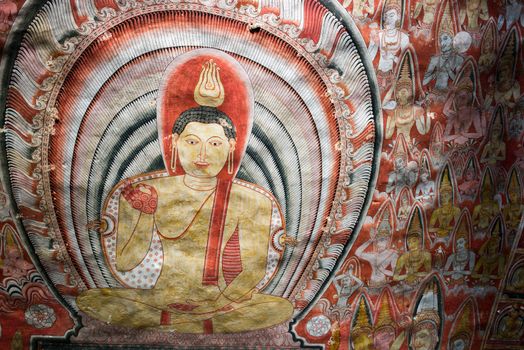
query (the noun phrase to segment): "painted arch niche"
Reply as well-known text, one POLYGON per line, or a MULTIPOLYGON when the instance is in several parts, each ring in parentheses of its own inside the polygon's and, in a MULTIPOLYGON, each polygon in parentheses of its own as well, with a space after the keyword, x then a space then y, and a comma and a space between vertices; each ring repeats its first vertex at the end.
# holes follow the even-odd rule
POLYGON ((295 307, 294 317, 298 319, 322 290, 331 273, 345 253, 367 207, 376 169, 376 154, 380 141, 376 90, 369 64, 362 57, 362 39, 349 19, 342 22, 337 1, 296 0, 292 7, 277 1, 195 0, 106 0, 50 0, 41 5, 27 6, 36 12, 19 26, 27 29, 15 54, 11 57, 12 69, 6 72, 10 83, 5 104, 6 151, 12 190, 25 232, 43 269, 74 314, 77 310, 75 295, 92 288, 122 288, 124 283, 112 271, 104 252, 104 241, 90 223, 100 218, 103 206, 115 185, 128 178, 165 169, 158 137, 156 101, 164 70, 177 56, 201 48, 218 49, 234 58, 247 73, 254 92, 253 129, 237 177, 266 189, 280 205, 287 235, 294 243, 286 246, 270 279, 263 287, 263 292, 289 299, 295 307))

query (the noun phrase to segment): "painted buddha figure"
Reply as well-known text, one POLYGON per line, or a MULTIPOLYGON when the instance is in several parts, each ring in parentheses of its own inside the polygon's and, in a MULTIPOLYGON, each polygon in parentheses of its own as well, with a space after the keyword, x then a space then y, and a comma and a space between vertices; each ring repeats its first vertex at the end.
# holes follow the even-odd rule
POLYGON ((481 202, 475 206, 473 211, 472 218, 474 224, 478 229, 482 230, 486 230, 489 226, 489 225, 495 217, 499 213, 500 209, 498 204, 494 197, 493 183, 491 173, 488 168, 488 170, 485 175, 482 183, 481 192, 481 202))
POLYGON ((396 129, 397 135, 402 134, 409 141, 412 128, 415 124, 419 134, 424 135, 428 132, 431 124, 431 118, 425 112, 423 108, 415 103, 415 89, 414 76, 412 64, 411 52, 407 52, 403 57, 396 81, 394 85, 385 97, 383 107, 387 116, 386 129, 385 135, 386 139, 391 139, 396 129))
POLYGON ((359 305, 352 323, 350 339, 352 345, 351 349, 358 350, 365 350, 372 349, 373 345, 373 336, 372 338, 373 328, 371 318, 371 314, 365 300, 364 294, 359 298, 359 305))
POLYGON ((387 350, 391 349, 392 344, 396 338, 396 325, 394 320, 391 314, 389 303, 389 299, 386 293, 384 293, 381 299, 380 306, 378 313, 377 319, 375 323, 374 334, 374 344, 375 350, 387 350))
POLYGON ((504 127, 503 122, 503 112, 502 108, 497 108, 496 111, 489 135, 489 140, 484 147, 480 160, 480 162, 490 165, 495 165, 499 162, 506 160, 506 145, 503 138, 503 131, 504 127))
POLYGON ((475 329, 472 323, 472 317, 474 317, 471 300, 467 300, 461 310, 459 315, 456 316, 456 320, 449 340, 449 344, 448 348, 451 350, 466 350, 471 349, 472 341, 473 336, 472 335, 473 330, 475 329))
POLYGON ((413 318, 413 325, 411 331, 409 345, 410 343, 410 349, 419 350, 435 350, 439 348, 440 332, 441 324, 442 322, 439 310, 440 306, 437 283, 433 278, 424 289, 416 308, 416 312, 413 318))
POLYGON ((432 265, 431 254, 424 248, 423 241, 423 232, 420 209, 416 206, 412 213, 411 219, 408 230, 406 239, 407 251, 400 256, 397 262, 394 273, 393 278, 394 281, 404 281, 411 286, 416 284, 419 282, 431 272, 432 265))
POLYGON ((433 211, 430 220, 430 232, 435 232, 439 238, 447 238, 453 229, 454 226, 458 220, 460 213, 460 209, 455 206, 453 192, 453 188, 451 184, 449 167, 448 166, 444 168, 439 188, 439 207, 433 211))
POLYGON ((455 284, 458 283, 463 282, 465 278, 471 274, 475 265, 475 254, 469 249, 470 235, 471 237, 470 228, 470 224, 466 215, 463 215, 460 220, 457 231, 454 236, 453 248, 453 252, 447 259, 444 269, 444 275, 450 276, 451 282, 455 284))
POLYGON ((480 25, 479 20, 487 21, 489 18, 488 8, 488 4, 487 0, 465 0, 465 5, 460 10, 459 16, 461 25, 465 27, 468 32, 477 33, 480 29, 480 25))
POLYGON ((505 265, 505 259, 501 249, 502 241, 500 233, 500 222, 498 219, 493 226, 491 236, 482 246, 479 251, 480 257, 475 266, 472 277, 478 279, 483 283, 488 283, 489 281, 499 279, 503 277, 505 265))
POLYGON ((187 333, 232 333, 265 328, 290 320, 294 308, 287 299, 260 293, 257 287, 266 274, 272 213, 275 209, 274 200, 266 191, 234 178, 245 149, 251 128, 253 99, 247 75, 233 58, 217 50, 201 49, 177 57, 166 70, 157 103, 159 131, 167 172, 151 174, 121 183, 115 190, 120 192, 117 217, 111 219, 116 233, 116 256, 113 268, 118 272, 131 271, 144 261, 151 246, 159 246, 163 260, 157 280, 151 288, 104 288, 85 291, 76 300, 80 310, 92 317, 111 324, 139 328, 150 328, 187 333), (199 77, 196 67, 203 67, 199 77), (183 83, 180 79, 190 80, 183 83))
POLYGON ((427 41, 431 38, 431 32, 433 24, 435 20, 437 7, 439 2, 435 0, 422 0, 417 3, 413 12, 412 18, 417 20, 417 26, 411 30, 415 29, 416 36, 423 35, 427 41), (422 19, 419 18, 423 12, 422 19))
POLYGON ((522 199, 522 188, 519 180, 518 173, 515 168, 511 173, 509 183, 507 187, 507 198, 509 199, 507 204, 503 210, 503 215, 505 223, 509 231, 517 230, 520 224, 524 210, 524 205, 522 199))

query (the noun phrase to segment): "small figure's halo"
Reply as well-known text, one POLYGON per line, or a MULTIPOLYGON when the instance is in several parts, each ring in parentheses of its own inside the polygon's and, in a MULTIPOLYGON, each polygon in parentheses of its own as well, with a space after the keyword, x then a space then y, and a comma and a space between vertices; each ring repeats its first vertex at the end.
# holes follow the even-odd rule
POLYGON ((454 37, 453 41, 453 45, 457 52, 462 54, 468 51, 472 43, 472 38, 471 36, 468 32, 462 31, 458 33, 454 37))

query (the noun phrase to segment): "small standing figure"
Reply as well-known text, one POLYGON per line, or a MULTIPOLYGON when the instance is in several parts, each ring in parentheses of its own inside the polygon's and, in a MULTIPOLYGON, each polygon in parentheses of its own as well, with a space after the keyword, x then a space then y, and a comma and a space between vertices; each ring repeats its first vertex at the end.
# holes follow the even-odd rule
POLYGON ((416 20, 417 24, 411 28, 417 38, 423 36, 426 42, 431 39, 432 28, 435 21, 436 12, 438 7, 439 1, 435 0, 421 0, 416 3, 415 8, 412 15, 412 19, 416 20), (422 20, 419 18, 423 12, 422 20))
POLYGON ((520 84, 516 76, 516 71, 517 65, 520 55, 520 46, 519 48, 520 38, 517 30, 514 26, 506 35, 497 63, 496 68, 495 89, 494 98, 495 102, 505 105, 510 108, 514 108, 520 98, 520 84))
POLYGON ((487 0, 463 0, 462 5, 460 9, 459 15, 460 19, 460 23, 464 29, 472 34, 478 40, 480 32, 480 25, 479 20, 486 21, 489 19, 488 6, 487 0))
POLYGON ((355 253, 357 257, 370 263, 372 269, 370 278, 367 285, 372 288, 382 287, 389 282, 395 268, 398 257, 397 251, 391 247, 391 241, 394 230, 391 221, 390 204, 380 212, 379 223, 374 237, 366 242, 359 246, 355 253), (372 244, 372 252, 366 251, 372 244))
POLYGON ((521 186, 517 168, 515 166, 510 175, 508 183, 506 187, 506 197, 509 201, 503 209, 503 216, 508 232, 508 242, 512 245, 514 238, 518 231, 524 212, 524 206, 522 196, 522 188, 521 186))
POLYGON ((502 278, 504 274, 505 258, 502 253, 502 249, 501 224, 500 220, 496 220, 493 225, 490 238, 483 244, 479 251, 479 255, 480 257, 475 266, 472 277, 480 280, 481 283, 486 284, 492 281, 497 280, 502 278))
POLYGON ((431 174, 430 167, 427 159, 423 158, 421 170, 420 175, 420 181, 417 186, 415 192, 415 199, 421 202, 424 207, 432 207, 434 202, 435 194, 435 184, 433 180, 430 180, 431 174))
POLYGON ((445 7, 439 24, 438 32, 439 48, 440 52, 431 58, 423 80, 424 87, 434 80, 435 84, 431 91, 430 97, 434 100, 443 100, 447 94, 449 80, 454 81, 456 76, 457 71, 464 61, 464 59, 454 46, 453 41, 455 34, 454 23, 451 10, 451 1, 448 1, 441 5, 445 7))
POLYGON ((351 12, 353 18, 359 23, 363 24, 370 21, 370 16, 373 16, 375 9, 374 4, 374 0, 344 0, 343 7, 347 9, 353 2, 353 6, 351 12))
POLYGON ((484 147, 480 160, 481 163, 484 163, 490 166, 494 166, 506 159, 506 145, 504 141, 504 125, 503 108, 499 105, 495 112, 490 129, 489 136, 489 140, 484 147))
POLYGON ((383 108, 387 116, 385 139, 390 139, 396 130, 398 135, 403 134, 405 138, 409 140, 413 125, 416 125, 417 132, 421 135, 425 135, 429 130, 431 123, 430 114, 425 112, 424 108, 420 107, 420 103, 415 102, 416 86, 415 72, 413 64, 413 54, 411 50, 406 50, 402 56, 401 62, 394 86, 390 89, 385 97, 383 104, 383 108), (392 95, 394 95, 394 100, 392 100, 392 95))
POLYGON ((475 228, 477 228, 478 236, 481 236, 481 232, 485 231, 496 215, 500 213, 499 203, 494 199, 495 195, 494 186, 490 169, 488 168, 485 173, 480 191, 481 202, 474 207, 472 218, 475 228))
POLYGON ((476 140, 482 137, 485 126, 484 120, 481 114, 481 103, 477 94, 477 78, 476 70, 472 61, 468 61, 464 66, 453 86, 453 88, 448 95, 443 111, 448 119, 444 135, 444 139, 459 145, 463 145, 472 140, 476 140))
POLYGON ((337 292, 337 297, 338 295, 336 306, 343 309, 347 307, 347 303, 352 294, 364 285, 363 281, 357 276, 359 268, 355 269, 355 264, 359 264, 356 259, 352 259, 356 261, 348 260, 350 264, 347 264, 347 268, 343 267, 341 270, 341 274, 334 279, 333 283, 337 292))
POLYGON ((399 61, 399 57, 402 51, 408 47, 409 43, 409 36, 405 33, 401 31, 401 27, 403 10, 404 5, 403 0, 386 0, 382 12, 383 16, 382 21, 383 25, 383 29, 378 31, 372 29, 370 36, 370 42, 368 50, 370 56, 373 61, 376 56, 377 52, 380 51, 380 57, 378 65, 377 76, 380 89, 385 91, 393 79, 395 66, 399 61))
POLYGON ((402 188, 407 187, 411 189, 417 181, 418 177, 418 164, 415 160, 409 161, 408 148, 403 133, 396 138, 394 147, 392 151, 392 156, 394 163, 394 170, 389 174, 385 192, 389 194, 394 198, 395 198, 399 195, 402 188))
POLYGON ((455 224, 456 224, 460 214, 460 209, 455 206, 454 197, 454 190, 452 184, 449 165, 443 169, 441 177, 439 188, 438 201, 439 207, 433 211, 430 220, 430 232, 436 233, 437 239, 445 239, 447 240, 455 224))
POLYGON ((484 28, 482 36, 480 48, 481 54, 478 63, 479 68, 480 72, 488 72, 492 68, 497 56, 497 30, 496 25, 493 19, 490 19, 484 28))
POLYGON ((462 182, 458 185, 460 197, 461 202, 470 201, 474 201, 480 184, 478 170, 478 166, 476 162, 476 158, 474 154, 471 154, 465 169, 463 173, 463 178, 462 182))
POLYGON ((469 249, 471 238, 471 225, 468 212, 464 211, 454 235, 453 248, 453 252, 447 259, 444 269, 444 275, 450 278, 452 284, 462 284, 472 272, 475 266, 475 253, 469 249))
POLYGON ((406 235, 406 252, 401 255, 397 262, 394 273, 393 278, 394 281, 403 281, 410 287, 411 287, 417 284, 431 272, 432 265, 431 264, 432 260, 431 254, 424 246, 424 233, 422 225, 422 213, 420 208, 417 205, 412 212, 411 220, 406 235))

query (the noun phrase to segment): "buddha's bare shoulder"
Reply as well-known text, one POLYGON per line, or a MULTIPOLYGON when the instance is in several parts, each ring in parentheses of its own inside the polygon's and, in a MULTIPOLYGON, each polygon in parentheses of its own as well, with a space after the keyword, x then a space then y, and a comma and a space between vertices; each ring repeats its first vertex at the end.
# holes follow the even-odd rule
POLYGON ((277 203, 273 195, 267 190, 259 186, 236 178, 233 182, 231 189, 230 200, 239 200, 237 201, 248 203, 250 207, 254 209, 256 208, 267 207, 271 208, 272 205, 277 203))

